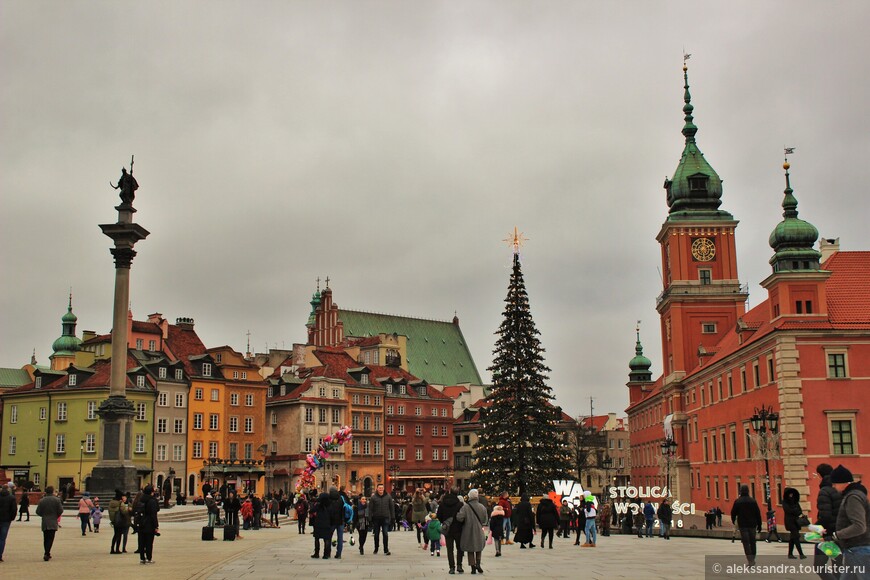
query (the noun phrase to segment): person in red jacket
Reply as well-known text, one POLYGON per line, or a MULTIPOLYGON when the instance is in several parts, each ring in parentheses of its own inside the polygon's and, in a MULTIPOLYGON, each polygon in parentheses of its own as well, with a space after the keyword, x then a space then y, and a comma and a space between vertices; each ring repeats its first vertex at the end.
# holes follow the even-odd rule
POLYGON ((498 501, 498 505, 501 506, 504 512, 504 522, 503 526, 504 532, 504 536, 502 540, 502 544, 512 545, 514 542, 510 540, 510 534, 512 530, 511 515, 512 517, 513 506, 507 491, 503 491, 498 501))

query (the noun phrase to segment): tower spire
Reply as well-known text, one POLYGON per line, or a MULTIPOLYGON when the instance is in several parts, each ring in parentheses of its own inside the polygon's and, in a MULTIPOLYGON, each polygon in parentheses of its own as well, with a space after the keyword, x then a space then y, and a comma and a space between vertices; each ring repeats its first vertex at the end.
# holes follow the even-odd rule
POLYGON ((693 122, 693 106, 691 103, 691 96, 688 83, 687 64, 688 59, 691 58, 691 54, 684 53, 684 62, 683 66, 684 78, 684 105, 683 109, 685 116, 684 118, 685 124, 682 130, 683 135, 686 137, 686 143, 694 143, 697 130, 697 126, 693 122))
POLYGON ((782 203, 783 213, 783 219, 775 228, 769 238, 769 245, 776 252, 769 262, 775 272, 802 270, 818 270, 821 254, 814 247, 815 243, 819 236, 818 231, 812 224, 798 218, 797 201, 790 184, 790 164, 787 156, 794 153, 795 148, 785 148, 785 159, 783 165, 785 172, 786 186, 782 203))

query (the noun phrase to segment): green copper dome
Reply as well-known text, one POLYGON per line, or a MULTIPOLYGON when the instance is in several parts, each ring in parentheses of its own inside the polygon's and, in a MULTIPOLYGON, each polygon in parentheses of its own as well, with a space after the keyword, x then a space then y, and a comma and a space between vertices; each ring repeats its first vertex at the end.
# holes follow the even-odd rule
POLYGON ((82 341, 74 335, 77 321, 76 315, 72 311, 71 294, 67 313, 62 316, 62 335, 53 342, 52 349, 55 355, 71 355, 78 351, 82 341))
POLYGON ((639 328, 637 332, 636 354, 629 363, 629 367, 631 371, 629 375, 631 381, 651 381, 651 374, 650 369, 652 364, 650 360, 643 355, 643 348, 639 336, 639 328))
POLYGON ((785 162, 783 167, 786 171, 786 187, 782 204, 783 210, 783 220, 775 228, 769 238, 769 244, 775 253, 769 262, 773 267, 774 272, 805 270, 818 270, 821 254, 813 248, 819 236, 817 228, 808 222, 798 218, 797 201, 790 186, 789 162, 785 162))
POLYGON ((698 147, 695 138, 698 128, 693 122, 693 109, 687 76, 687 69, 684 65, 684 105, 685 123, 682 131, 686 141, 681 158, 672 178, 665 180, 664 187, 667 192, 667 202, 670 209, 668 220, 707 218, 734 219, 730 214, 718 209, 721 203, 722 189, 722 181, 698 147))
POLYGON ((321 294, 319 288, 312 296, 311 304, 312 308, 309 318, 305 326, 313 326, 315 323, 315 313, 317 308, 321 302, 321 294))

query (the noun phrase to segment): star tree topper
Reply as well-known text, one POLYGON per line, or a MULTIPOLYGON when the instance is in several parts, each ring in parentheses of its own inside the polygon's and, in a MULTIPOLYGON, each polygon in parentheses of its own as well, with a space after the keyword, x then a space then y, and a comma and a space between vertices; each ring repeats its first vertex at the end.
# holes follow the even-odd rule
POLYGON ((518 254, 520 247, 529 239, 524 237, 524 234, 518 231, 517 227, 515 227, 513 233, 508 235, 510 236, 502 241, 509 243, 508 244, 513 247, 514 254, 518 254))

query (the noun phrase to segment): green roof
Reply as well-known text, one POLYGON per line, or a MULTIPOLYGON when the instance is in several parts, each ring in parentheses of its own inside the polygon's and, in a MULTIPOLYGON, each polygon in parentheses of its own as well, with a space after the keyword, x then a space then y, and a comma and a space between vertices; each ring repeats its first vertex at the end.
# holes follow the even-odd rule
POLYGON ((12 388, 26 385, 32 382, 29 374, 26 370, 10 368, 0 368, 0 388, 12 388))
POLYGON ((464 383, 483 384, 458 323, 447 322, 339 309, 339 318, 343 324, 345 336, 363 338, 383 333, 407 336, 407 356, 408 372, 432 384, 441 385, 452 385, 464 383))

